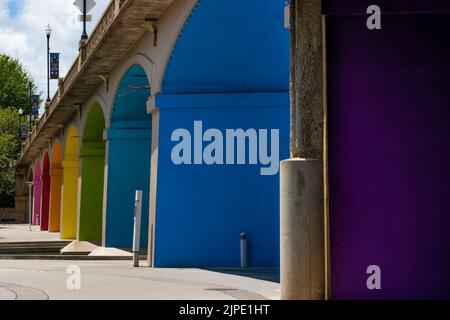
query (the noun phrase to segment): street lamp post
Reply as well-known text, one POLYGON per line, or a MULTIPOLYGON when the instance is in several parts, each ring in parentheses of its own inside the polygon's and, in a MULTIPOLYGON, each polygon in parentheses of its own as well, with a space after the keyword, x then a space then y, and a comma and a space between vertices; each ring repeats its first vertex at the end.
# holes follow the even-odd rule
POLYGON ((22 122, 24 111, 21 107, 18 111, 19 116, 20 120, 19 129, 19 142, 23 141, 22 140, 22 128, 23 120, 22 122))
POLYGON ((83 0, 83 32, 81 38, 82 40, 86 40, 88 39, 88 35, 86 29, 87 11, 87 1, 85 0, 83 0))
POLYGON ((45 30, 46 35, 47 39, 47 85, 48 93, 47 102, 49 102, 51 101, 50 96, 50 39, 52 32, 52 30, 50 25, 49 23, 45 30))
POLYGON ((29 130, 30 134, 32 130, 32 112, 33 114, 32 105, 32 92, 33 86, 31 80, 29 83, 29 94, 30 98, 29 107, 29 130))

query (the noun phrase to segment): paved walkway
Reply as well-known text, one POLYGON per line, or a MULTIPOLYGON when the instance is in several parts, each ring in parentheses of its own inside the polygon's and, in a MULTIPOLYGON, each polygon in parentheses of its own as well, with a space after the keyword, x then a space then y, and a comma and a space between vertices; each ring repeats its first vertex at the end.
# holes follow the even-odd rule
MULTIPOLYGON (((233 269, 216 269, 212 270, 190 269, 151 269, 147 267, 131 268, 131 261, 61 261, 19 260, 1 260, 0 265, 0 300, 88 300, 92 299, 109 300, 222 300, 257 300, 268 299, 275 300, 280 298, 279 274, 278 270, 260 269, 250 269, 245 271, 233 269), (66 286, 70 276, 68 272, 69 268, 74 266, 81 271, 81 290, 71 290, 66 286)), ((33 227, 31 232, 28 225, 0 225, 0 242, 47 241, 59 240, 59 234, 44 232, 40 232, 38 227, 33 227)))
POLYGON ((33 226, 31 232, 29 226, 30 225, 6 225, 0 224, 0 242, 15 242, 38 241, 56 241, 60 240, 60 235, 57 233, 41 232, 39 227, 33 226))
POLYGON ((202 300, 275 300, 280 298, 280 288, 277 282, 257 279, 267 277, 276 280, 278 276, 274 270, 249 270, 246 274, 236 270, 224 270, 212 271, 196 269, 150 269, 145 267, 137 268, 130 267, 131 262, 118 261, 110 262, 78 262, 56 261, 1 261, 0 270, 0 300, 28 299, 39 300, 89 300, 93 299, 108 300, 202 300), (66 286, 70 276, 68 268, 75 265, 81 272, 81 289, 72 291, 66 286))

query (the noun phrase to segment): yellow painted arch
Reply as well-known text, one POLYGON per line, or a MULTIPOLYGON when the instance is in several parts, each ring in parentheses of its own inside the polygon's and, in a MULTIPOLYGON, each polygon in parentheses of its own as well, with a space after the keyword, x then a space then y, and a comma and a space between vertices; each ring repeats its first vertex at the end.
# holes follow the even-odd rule
POLYGON ((77 214, 78 192, 79 164, 79 152, 80 142, 78 132, 74 125, 68 129, 64 153, 63 168, 62 206, 61 229, 61 235, 62 239, 76 239, 77 225, 77 214))

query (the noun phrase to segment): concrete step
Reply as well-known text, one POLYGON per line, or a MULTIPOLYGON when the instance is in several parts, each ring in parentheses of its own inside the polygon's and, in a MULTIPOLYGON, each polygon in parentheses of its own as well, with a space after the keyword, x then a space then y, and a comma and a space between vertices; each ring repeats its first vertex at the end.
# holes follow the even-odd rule
POLYGON ((0 243, 0 255, 30 254, 34 255, 45 254, 43 255, 54 254, 59 254, 61 249, 65 247, 70 242, 64 241, 49 241, 45 242, 6 242, 0 243))
POLYGON ((0 242, 0 248, 3 247, 18 247, 16 246, 23 247, 29 247, 50 246, 65 246, 70 243, 72 242, 70 241, 41 241, 39 242, 0 242))
POLYGON ((25 247, 23 248, 9 248, 11 249, 5 248, 0 248, 0 255, 9 254, 48 254, 50 253, 59 254, 59 252, 58 248, 33 248, 25 247))
MULTIPOLYGON (((102 257, 94 256, 88 256, 66 255, 47 255, 0 255, 0 260, 33 260, 56 261, 133 261, 132 257, 116 256, 100 256, 102 257)), ((147 260, 147 257, 141 256, 139 261, 143 262, 147 260)))

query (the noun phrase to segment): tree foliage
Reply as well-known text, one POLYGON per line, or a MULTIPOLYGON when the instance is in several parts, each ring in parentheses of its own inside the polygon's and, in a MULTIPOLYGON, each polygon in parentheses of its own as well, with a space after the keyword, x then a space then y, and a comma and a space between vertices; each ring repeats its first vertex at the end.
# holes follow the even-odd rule
POLYGON ((25 70, 19 61, 2 54, 0 57, 0 108, 10 107, 17 109, 23 108, 22 109, 28 112, 30 103, 30 93, 29 84, 32 83, 32 91, 34 95, 37 90, 29 74, 25 70))
POLYGON ((0 108, 0 206, 11 206, 12 204, 14 193, 14 173, 15 159, 18 151, 19 143, 19 130, 20 120, 16 109, 12 108, 0 108))
POLYGON ((24 116, 30 114, 30 82, 31 84, 32 94, 36 94, 37 89, 31 77, 26 71, 18 60, 10 58, 6 55, 0 54, 0 207, 9 206, 13 206, 14 202, 14 193, 15 189, 14 176, 17 154, 20 148, 19 133, 19 129, 21 120, 25 122, 25 118, 21 119, 18 113, 19 108, 24 111, 24 116))

